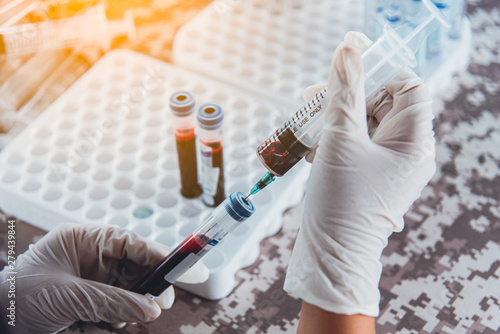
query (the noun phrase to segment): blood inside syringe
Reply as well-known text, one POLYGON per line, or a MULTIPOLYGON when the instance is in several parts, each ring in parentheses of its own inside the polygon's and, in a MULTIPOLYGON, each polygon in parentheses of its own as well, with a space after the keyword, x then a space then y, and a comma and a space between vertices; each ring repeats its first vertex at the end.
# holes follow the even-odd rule
POLYGON ((284 128, 279 130, 267 141, 258 148, 258 154, 261 160, 272 173, 277 176, 282 176, 303 158, 310 149, 304 145, 297 139, 292 131, 288 128, 284 128))

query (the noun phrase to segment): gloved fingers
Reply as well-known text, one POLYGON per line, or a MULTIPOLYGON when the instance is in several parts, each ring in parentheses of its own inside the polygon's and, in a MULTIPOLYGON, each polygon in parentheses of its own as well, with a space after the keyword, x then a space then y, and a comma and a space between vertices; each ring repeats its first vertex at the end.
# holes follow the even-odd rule
POLYGON ((210 274, 208 269, 200 260, 181 276, 179 278, 177 281, 183 283, 193 284, 202 283, 208 280, 210 274))
POLYGON ((341 132, 354 133, 361 136, 364 134, 367 136, 366 105, 365 98, 363 64, 360 53, 355 49, 343 43, 337 48, 332 63, 327 91, 328 107, 325 113, 325 130, 331 130, 341 132))
POLYGON ((405 68, 394 78, 386 85, 387 92, 393 96, 393 108, 397 111, 403 110, 407 107, 415 104, 432 102, 431 96, 427 88, 420 77, 417 76, 413 71, 408 68, 405 68))
POLYGON ((391 94, 384 88, 377 93, 367 101, 367 113, 368 117, 374 117, 379 124, 385 116, 393 107, 393 98, 391 94))
POLYGON ((171 286, 165 290, 158 298, 155 302, 159 305, 162 310, 170 309, 172 306, 175 299, 174 287, 172 286, 171 286))
POLYGON ((126 322, 149 322, 155 320, 161 313, 161 309, 159 305, 148 297, 119 288, 89 280, 77 279, 64 286, 64 289, 58 289, 61 297, 60 304, 70 312, 75 312, 74 320, 79 320, 96 322, 103 321, 111 323, 126 322))
POLYGON ((326 84, 315 84, 304 89, 303 94, 302 92, 302 97, 305 102, 309 102, 314 96, 326 86, 326 84))
POLYGON ((126 322, 120 322, 116 323, 112 323, 111 326, 116 329, 121 329, 125 327, 128 323, 126 322))
POLYGON ((113 260, 119 260, 126 259, 144 267, 155 265, 168 255, 169 249, 158 243, 146 239, 128 230, 117 227, 108 226, 104 227, 97 225, 80 225, 73 230, 75 246, 78 251, 80 267, 82 272, 82 276, 91 278, 100 281, 106 280, 116 262, 113 260))
POLYGON ((350 46, 354 48, 360 53, 362 53, 372 45, 373 43, 365 34, 358 32, 350 31, 345 34, 344 39, 345 44, 350 46))
POLYGON ((313 163, 315 157, 317 152, 318 147, 315 148, 308 153, 305 157, 306 161, 310 163, 313 163))

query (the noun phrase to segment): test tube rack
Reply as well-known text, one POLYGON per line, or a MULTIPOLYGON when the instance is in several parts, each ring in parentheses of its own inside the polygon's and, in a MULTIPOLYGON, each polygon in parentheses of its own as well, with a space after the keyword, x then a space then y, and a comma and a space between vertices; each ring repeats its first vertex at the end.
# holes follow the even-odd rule
MULTIPOLYGON (((202 204, 201 198, 187 200, 180 195, 180 183, 172 117, 168 104, 170 95, 179 89, 194 92, 198 106, 209 101, 218 102, 225 112, 224 130, 225 144, 226 194, 236 191, 247 192, 266 171, 258 159, 255 149, 294 109, 288 101, 263 98, 231 86, 131 51, 117 50, 106 54, 3 150, 0 156, 0 207, 4 212, 46 230, 68 221, 120 226, 173 248, 193 231, 213 209, 202 204)), ((308 164, 303 162, 252 199, 257 212, 202 260, 210 269, 210 279, 205 283, 197 285, 182 284, 182 288, 209 299, 221 299, 234 289, 236 271, 254 262, 259 254, 259 244, 262 239, 276 233, 281 228, 283 211, 301 201, 305 182, 308 176, 308 164)))
POLYGON ((251 1, 215 1, 179 30, 174 41, 173 56, 174 62, 183 67, 218 78, 254 91, 263 96, 275 97, 279 96, 295 103, 300 107, 303 103, 302 94, 304 88, 314 84, 327 82, 332 57, 337 46, 343 39, 346 32, 352 30, 360 31, 363 25, 364 0, 339 1, 321 0, 308 1, 302 0, 276 1, 249 0, 251 1))
MULTIPOLYGON (((299 106, 303 105, 302 94, 303 89, 310 85, 327 82, 332 58, 334 51, 348 31, 361 31, 365 29, 365 0, 337 1, 321 0, 307 1, 303 0, 277 1, 249 0, 251 1, 215 1, 179 30, 175 39, 173 52, 174 62, 181 66, 212 77, 221 79, 253 91, 262 96, 279 97, 295 102, 299 106)), ((447 60, 430 64, 426 72, 425 80, 432 94, 437 95, 443 91, 454 75, 466 70, 470 61, 471 45, 471 23, 466 19, 463 23, 462 38, 455 42, 447 40, 447 60)))

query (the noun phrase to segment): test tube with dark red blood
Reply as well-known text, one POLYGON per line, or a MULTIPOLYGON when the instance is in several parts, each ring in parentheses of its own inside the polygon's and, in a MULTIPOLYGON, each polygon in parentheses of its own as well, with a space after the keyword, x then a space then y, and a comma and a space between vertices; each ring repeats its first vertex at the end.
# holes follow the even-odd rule
POLYGON ((227 235, 233 231, 253 214, 255 210, 252 202, 244 197, 241 192, 234 192, 217 207, 213 211, 211 215, 207 217, 198 229, 197 229, 175 248, 172 252, 153 268, 129 290, 137 293, 144 294, 154 300, 171 285, 175 283, 179 277, 210 251, 212 248, 217 246, 227 235))
POLYGON ((224 172, 223 149, 222 134, 223 112, 220 106, 214 103, 210 103, 201 106, 198 110, 197 114, 198 128, 199 148, 201 161, 201 183, 203 191, 202 198, 203 202, 208 206, 217 206, 225 199, 224 182, 224 172))
POLYGON ((170 99, 170 107, 174 117, 174 123, 176 143, 181 183, 181 194, 187 198, 194 198, 200 196, 202 192, 201 187, 198 181, 198 172, 196 152, 196 138, 195 129, 196 125, 195 116, 195 99, 191 93, 184 91, 180 91, 173 94, 170 99))

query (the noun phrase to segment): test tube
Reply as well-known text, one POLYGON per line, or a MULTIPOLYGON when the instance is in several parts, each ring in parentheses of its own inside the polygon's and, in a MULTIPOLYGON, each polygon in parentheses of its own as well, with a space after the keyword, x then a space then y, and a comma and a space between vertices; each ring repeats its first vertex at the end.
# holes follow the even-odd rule
POLYGON ((365 0, 365 34, 371 39, 375 39, 381 36, 383 31, 382 30, 384 18, 385 0, 365 0))
POLYGON ((197 115, 199 130, 199 148, 201 159, 201 183, 203 191, 202 198, 203 202, 208 206, 217 206, 225 199, 224 182, 224 174, 223 151, 222 135, 223 113, 222 108, 218 105, 214 103, 208 103, 199 108, 197 115))
POLYGON ((390 1, 387 5, 384 11, 384 15, 385 21, 391 28, 396 28, 402 24, 403 22, 403 11, 401 5, 399 1, 390 1))
POLYGON ((130 11, 126 12, 124 19, 112 21, 107 20, 105 9, 104 5, 100 4, 92 8, 84 14, 79 16, 55 20, 49 20, 37 23, 23 24, 0 28, 0 55, 20 55, 32 53, 44 50, 59 49, 77 46, 84 44, 99 44, 102 49, 106 50, 110 48, 112 39, 117 36, 124 35, 128 35, 131 40, 135 35, 134 19, 130 11))
POLYGON ((452 2, 451 7, 450 13, 451 17, 450 16, 451 27, 448 34, 451 39, 460 39, 462 32, 462 25, 465 12, 465 7, 466 5, 465 0, 456 0, 452 2))
POLYGON ((184 91, 180 91, 173 94, 170 99, 170 108, 174 116, 174 122, 176 143, 178 158, 181 183, 181 194, 187 198, 195 198, 202 194, 201 187, 198 182, 198 172, 196 152, 196 140, 195 129, 196 125, 195 116, 195 98, 190 92, 184 91))
POLYGON ((405 9, 407 16, 412 17, 418 13, 422 8, 423 5, 421 0, 406 0, 405 5, 406 8, 405 9))
POLYGON ((201 226, 197 229, 183 241, 163 260, 158 265, 152 269, 137 283, 130 290, 137 293, 143 294, 154 300, 171 285, 175 283, 179 277, 203 257, 214 247, 220 243, 225 237, 239 226, 243 222, 252 216, 255 210, 252 202, 245 198, 241 192, 234 192, 213 211, 211 215, 204 220, 201 226))
POLYGON ((77 48, 73 50, 69 56, 65 58, 43 82, 41 85, 36 88, 36 92, 31 99, 21 107, 18 111, 14 113, 14 121, 9 127, 9 133, 15 135, 21 132, 37 116, 44 110, 70 86, 77 79, 95 63, 102 54, 101 50, 96 47, 88 47, 84 48, 77 48))
MULTIPOLYGON (((444 45, 444 41, 447 36, 448 29, 441 27, 430 35, 427 41, 427 59, 433 61, 439 60, 443 58, 444 45)), ((450 0, 432 0, 435 5, 445 16, 449 18, 450 14, 450 0)))
POLYGON ((16 111, 34 96, 46 78, 50 76, 66 58, 69 53, 68 49, 58 50, 38 53, 32 57, 7 79, 0 87, 0 110, 16 111))
MULTIPOLYGON (((405 8, 407 19, 408 25, 410 30, 415 28, 417 25, 414 21, 414 17, 416 17, 418 13, 422 10, 423 6, 422 0, 407 0, 405 4, 406 4, 405 8)), ((415 57, 417 62, 416 66, 413 70, 420 76, 424 78, 425 74, 425 70, 427 62, 426 45, 426 41, 423 41, 420 45, 416 53, 415 52, 415 57)), ((406 32, 409 33, 410 31, 406 32)))

